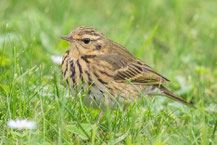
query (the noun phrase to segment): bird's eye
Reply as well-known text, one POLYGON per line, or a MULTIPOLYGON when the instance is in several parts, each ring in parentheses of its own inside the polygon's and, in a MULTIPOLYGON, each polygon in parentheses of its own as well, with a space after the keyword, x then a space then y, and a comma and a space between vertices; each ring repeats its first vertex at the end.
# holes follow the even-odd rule
POLYGON ((90 40, 89 38, 85 38, 84 40, 83 38, 83 42, 86 44, 87 44, 91 41, 90 40))

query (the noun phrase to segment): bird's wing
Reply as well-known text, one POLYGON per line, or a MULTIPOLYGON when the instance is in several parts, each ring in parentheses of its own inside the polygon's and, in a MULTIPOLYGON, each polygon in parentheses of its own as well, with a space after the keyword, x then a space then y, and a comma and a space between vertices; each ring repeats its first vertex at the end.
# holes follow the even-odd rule
POLYGON ((129 80, 135 84, 160 84, 169 82, 169 80, 163 76, 153 70, 152 68, 141 61, 133 57, 134 56, 129 57, 125 57, 122 55, 108 54, 106 55, 99 55, 95 58, 95 62, 99 65, 103 64, 105 62, 111 65, 112 67, 113 75, 113 79, 117 82, 124 83, 128 81, 126 80, 129 80))
POLYGON ((135 84, 160 84, 169 82, 169 80, 163 76, 156 72, 150 67, 142 62, 138 60, 137 60, 128 64, 128 65, 117 70, 116 69, 116 73, 114 77, 114 80, 118 82, 126 82, 126 80, 129 80, 135 84))

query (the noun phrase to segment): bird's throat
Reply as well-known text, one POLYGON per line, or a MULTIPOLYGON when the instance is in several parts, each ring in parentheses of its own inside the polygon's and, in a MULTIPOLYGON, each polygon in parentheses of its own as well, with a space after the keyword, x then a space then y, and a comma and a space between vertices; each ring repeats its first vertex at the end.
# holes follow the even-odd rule
POLYGON ((69 55, 73 58, 79 58, 81 54, 78 48, 75 44, 71 43, 70 42, 69 49, 69 55))

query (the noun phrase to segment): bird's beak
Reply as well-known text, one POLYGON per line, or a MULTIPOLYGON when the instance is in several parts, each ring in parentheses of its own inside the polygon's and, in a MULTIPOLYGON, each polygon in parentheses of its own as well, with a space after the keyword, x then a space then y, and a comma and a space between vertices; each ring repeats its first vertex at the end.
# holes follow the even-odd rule
POLYGON ((67 41, 72 42, 73 39, 71 35, 66 35, 68 36, 61 36, 60 38, 67 41))

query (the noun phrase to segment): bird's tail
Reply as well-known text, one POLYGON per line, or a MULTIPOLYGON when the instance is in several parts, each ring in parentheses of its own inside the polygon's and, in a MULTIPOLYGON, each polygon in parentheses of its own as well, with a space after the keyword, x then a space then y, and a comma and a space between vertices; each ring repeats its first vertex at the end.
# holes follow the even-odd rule
POLYGON ((181 103, 185 104, 194 108, 196 108, 193 104, 188 102, 182 98, 176 95, 163 86, 161 85, 159 89, 162 91, 164 91, 162 92, 170 98, 177 101, 181 102, 181 103))

